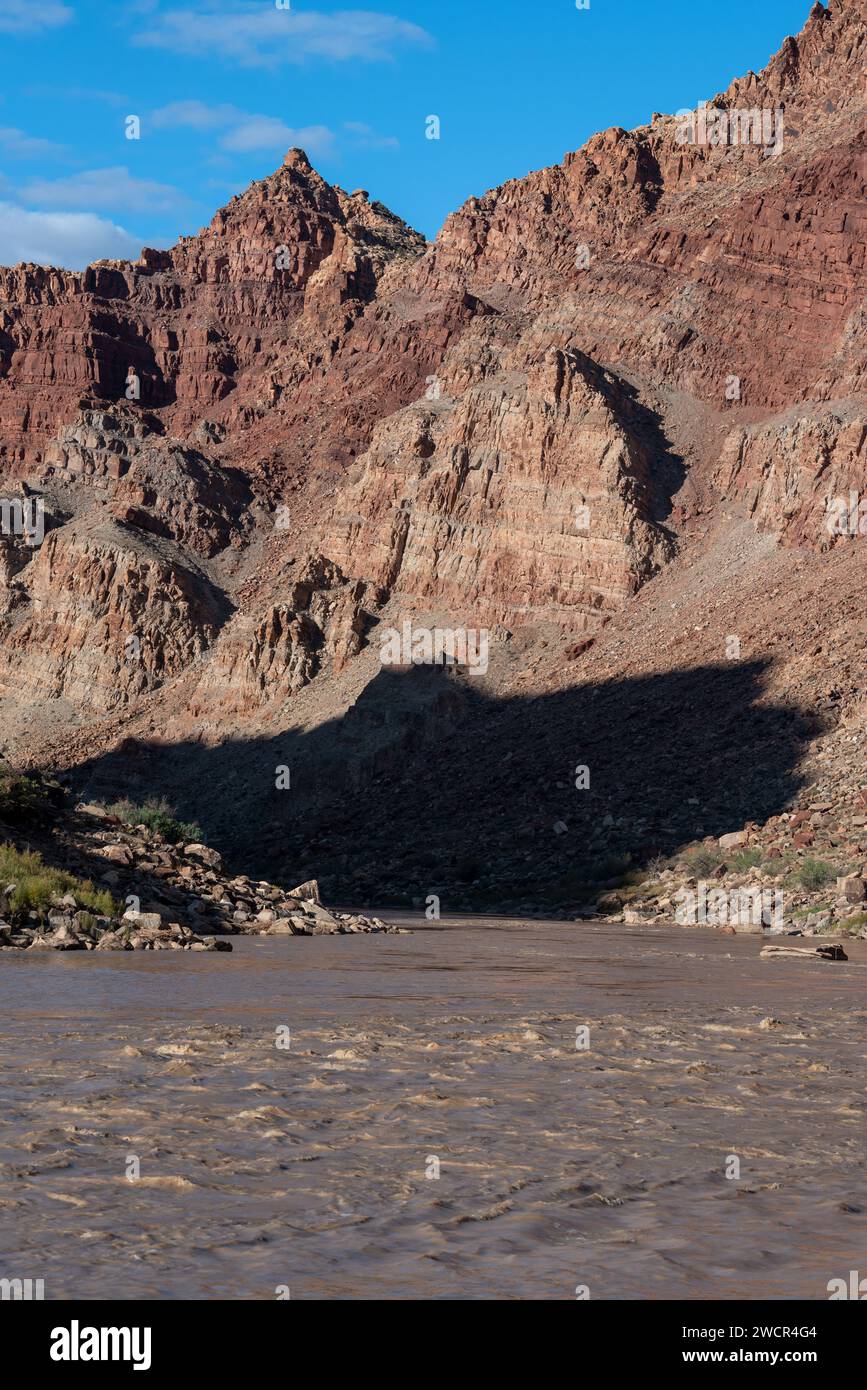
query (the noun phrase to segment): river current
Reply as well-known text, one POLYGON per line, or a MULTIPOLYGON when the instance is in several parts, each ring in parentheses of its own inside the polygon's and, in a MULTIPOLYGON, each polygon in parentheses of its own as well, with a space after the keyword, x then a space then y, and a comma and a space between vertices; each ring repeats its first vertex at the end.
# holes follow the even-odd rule
POLYGON ((846 964, 759 960, 760 940, 707 931, 463 918, 432 924, 399 917, 412 935, 235 939, 234 953, 3 953, 0 957, 1 1110, 0 1117, 0 1277, 44 1279, 46 1298, 202 1299, 349 1298, 571 1299, 719 1298, 827 1298, 827 1281, 867 1267, 867 1174, 864 1157, 867 1086, 867 943, 849 946, 846 964))

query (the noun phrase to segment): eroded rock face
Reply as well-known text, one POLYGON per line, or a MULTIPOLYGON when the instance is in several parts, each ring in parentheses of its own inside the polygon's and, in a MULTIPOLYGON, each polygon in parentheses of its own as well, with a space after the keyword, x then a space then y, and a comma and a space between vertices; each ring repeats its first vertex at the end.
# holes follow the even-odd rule
POLYGON ((169 542, 156 549, 143 547, 133 532, 116 523, 95 521, 67 525, 49 534, 31 562, 27 576, 28 604, 10 623, 4 635, 5 662, 0 679, 1 692, 35 704, 62 696, 83 712, 102 713, 154 688, 200 656, 212 641, 225 617, 225 603, 201 573, 196 573, 169 542))
POLYGON ((326 669, 336 675, 360 649, 371 619, 381 600, 375 587, 362 581, 348 581, 335 564, 313 555, 277 578, 273 587, 286 598, 266 606, 264 610, 240 614, 231 622, 192 696, 189 709, 195 715, 253 712, 284 701, 326 669))
POLYGON ((129 367, 138 374, 141 408, 161 409, 178 433, 212 414, 240 422, 270 408, 282 390, 278 378, 304 375, 316 361, 330 357, 333 345, 375 293, 383 269, 396 257, 417 254, 424 240, 379 204, 331 187, 312 169, 302 151, 293 150, 276 173, 232 200, 197 237, 183 238, 172 252, 145 250, 137 263, 103 261, 78 274, 28 265, 0 272, 0 465, 39 464, 42 450, 59 426, 73 417, 82 396, 112 401, 125 399, 129 367), (229 412, 218 409, 230 397, 229 412))
POLYGON ((657 519, 666 512, 664 449, 654 438, 650 416, 632 404, 625 383, 599 368, 579 351, 536 332, 521 337, 494 365, 484 334, 468 334, 445 360, 439 399, 414 405, 391 417, 380 429, 343 495, 325 546, 349 572, 364 573, 408 602, 474 617, 485 623, 514 623, 540 618, 591 631, 671 555, 674 543, 657 519))
POLYGON ((253 495, 242 473, 218 467, 196 448, 182 447, 177 440, 163 437, 159 419, 134 411, 127 405, 110 410, 84 410, 71 425, 63 426, 46 448, 39 480, 44 487, 84 485, 109 502, 112 516, 144 532, 173 539, 195 553, 209 558, 229 546, 239 547, 252 528, 253 495))
POLYGON ((823 549, 867 536, 867 506, 860 508, 858 499, 867 497, 867 412, 861 402, 848 401, 825 407, 799 407, 771 420, 734 430, 725 441, 714 481, 724 495, 741 498, 760 529, 775 532, 792 544, 807 544, 823 549))
POLYGON ((726 111, 782 111, 782 139, 776 152, 750 142, 723 146, 682 142, 683 128, 673 116, 655 115, 648 126, 605 131, 557 165, 509 182, 467 203, 447 220, 433 248, 406 276, 420 302, 437 300, 457 283, 483 301, 512 309, 556 302, 576 330, 575 345, 598 360, 644 368, 651 376, 722 406, 728 377, 739 377, 742 401, 776 410, 800 399, 841 395, 864 389, 864 353, 855 340, 864 294, 867 151, 863 122, 864 16, 861 1, 815 7, 801 36, 788 39, 763 73, 738 80, 709 104, 726 111))
MULTIPOLYGON (((404 697, 376 663, 374 627, 424 612, 451 627, 502 627, 490 699, 574 687, 587 669, 623 673, 623 623, 648 624, 654 678, 695 665, 700 644, 709 671, 732 636, 745 637, 745 611, 773 568, 780 574, 765 632, 752 631, 752 648, 774 647, 774 690, 832 709, 842 724, 864 712, 853 659, 830 664, 815 627, 795 619, 827 581, 851 608, 834 641, 852 643, 859 550, 826 528, 828 500, 864 489, 864 417, 856 399, 867 381, 863 4, 833 0, 760 72, 734 82, 711 105, 784 112, 777 146, 684 144, 674 115, 600 133, 560 163, 466 201, 430 246, 378 203, 326 184, 299 151, 170 251, 144 251, 137 263, 103 262, 78 275, 32 266, 0 271, 0 472, 44 491, 50 516, 41 548, 0 536, 0 694, 53 724, 36 742, 53 763, 88 764, 117 750, 118 777, 150 776, 161 736, 184 747, 183 759, 236 741, 261 775, 225 756, 249 838, 282 853, 287 801, 272 796, 274 747, 252 748, 266 724, 270 737, 333 726, 312 740, 316 767, 327 757, 351 779, 395 767, 433 724, 453 742, 480 700, 450 679, 430 702, 404 697), (693 582, 709 595, 733 583, 680 631, 681 589, 693 582), (784 638, 767 638, 783 595, 791 604, 784 638), (723 556, 720 575, 706 570, 708 536, 723 556), (125 399, 128 368, 140 378, 140 400, 125 399), (142 644, 135 662, 125 660, 129 637, 142 644)), ((347 794, 297 834, 304 873, 312 873, 347 794)), ((479 776, 477 798, 510 792, 500 738, 479 776)), ((706 694, 707 683, 674 701, 682 715, 706 694)), ((570 826, 568 808, 552 804, 549 824, 570 826)), ((515 835, 539 818, 529 801, 515 835)), ((660 721, 671 721, 671 700, 660 699, 660 721)), ((161 775, 186 780, 188 763, 161 775)))

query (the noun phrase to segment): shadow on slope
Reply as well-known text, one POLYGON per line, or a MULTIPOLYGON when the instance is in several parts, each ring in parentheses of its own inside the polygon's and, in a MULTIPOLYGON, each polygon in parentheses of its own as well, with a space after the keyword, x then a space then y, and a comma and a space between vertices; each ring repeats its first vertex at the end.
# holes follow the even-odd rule
POLYGON ((289 729, 273 738, 227 741, 218 746, 126 742, 117 750, 81 766, 72 777, 77 792, 91 798, 166 796, 184 820, 197 820, 233 869, 291 884, 315 874, 329 900, 355 904, 413 901, 439 892, 444 910, 461 905, 567 904, 585 901, 584 885, 605 879, 604 863, 628 855, 637 868, 704 835, 716 836, 784 810, 802 783, 796 768, 803 748, 820 731, 819 719, 793 707, 762 702, 766 661, 751 661, 585 685, 535 698, 491 699, 472 677, 432 667, 380 672, 345 716, 304 733, 289 729), (589 788, 575 788, 576 766, 589 768, 589 788), (276 787, 279 768, 289 768, 289 788, 276 787))

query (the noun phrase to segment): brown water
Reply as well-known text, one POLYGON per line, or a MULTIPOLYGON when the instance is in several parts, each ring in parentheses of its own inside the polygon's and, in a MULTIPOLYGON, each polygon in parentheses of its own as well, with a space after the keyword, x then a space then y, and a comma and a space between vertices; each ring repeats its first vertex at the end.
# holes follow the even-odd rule
POLYGON ((864 1154, 867 1095, 867 949, 856 944, 846 965, 758 961, 759 940, 695 931, 458 919, 404 937, 239 938, 233 955, 124 953, 0 955, 0 1040, 4 1076, 0 1122, 0 1277, 44 1278, 46 1298, 272 1298, 282 1284, 297 1298, 569 1298, 584 1284, 593 1298, 827 1298, 827 1280, 867 1268, 867 1195, 864 1154), (725 1178, 727 1155, 740 1157, 740 1181, 725 1178), (589 1051, 576 1050, 576 1027, 590 1025, 589 1051), (128 1154, 140 1158, 140 1180, 126 1179, 128 1154), (274 1045, 279 1026, 292 1030, 289 1050, 274 1045), (760 1029, 767 1014, 783 1026, 760 1029))

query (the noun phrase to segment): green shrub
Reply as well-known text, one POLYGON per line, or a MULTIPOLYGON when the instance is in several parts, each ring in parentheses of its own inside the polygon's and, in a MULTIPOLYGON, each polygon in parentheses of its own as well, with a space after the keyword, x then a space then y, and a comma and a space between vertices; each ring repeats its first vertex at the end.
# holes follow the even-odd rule
POLYGON ((827 884, 836 877, 836 869, 825 862, 817 859, 807 859, 797 872, 797 879, 803 887, 809 890, 819 889, 827 884))
POLYGON ((848 931, 857 932, 867 926, 867 913, 863 911, 843 920, 839 925, 844 929, 848 931))
POLYGON ((55 898, 71 892, 81 905, 99 915, 106 916, 118 915, 120 908, 108 890, 95 888, 91 880, 81 880, 66 871, 46 865, 38 853, 31 851, 21 852, 9 843, 0 844, 0 888, 14 882, 15 888, 9 899, 13 916, 24 917, 28 911, 35 911, 44 917, 52 906, 55 898))
POLYGON ((62 805, 65 794, 59 785, 37 773, 21 775, 0 764, 0 819, 11 826, 22 826, 40 824, 48 820, 55 809, 62 805))
POLYGON ((762 852, 756 847, 748 847, 738 852, 730 861, 731 867, 739 872, 743 872, 760 865, 763 860, 762 852))
POLYGON ((719 849, 713 846, 699 845, 687 850, 683 856, 683 863, 689 872, 700 878, 710 874, 723 863, 723 856, 719 849))
POLYGON ((590 866, 590 875, 591 881, 603 883, 614 881, 620 882, 625 879, 629 879, 632 862, 632 854, 626 853, 611 853, 603 857, 590 866))
POLYGON ((141 805, 137 805, 128 799, 122 799, 107 808, 110 814, 117 816, 124 824, 130 827, 144 825, 148 830, 161 836, 164 841, 171 844, 197 842, 202 842, 205 834, 197 823, 184 822, 177 819, 172 808, 164 798, 158 800, 151 798, 141 805))

